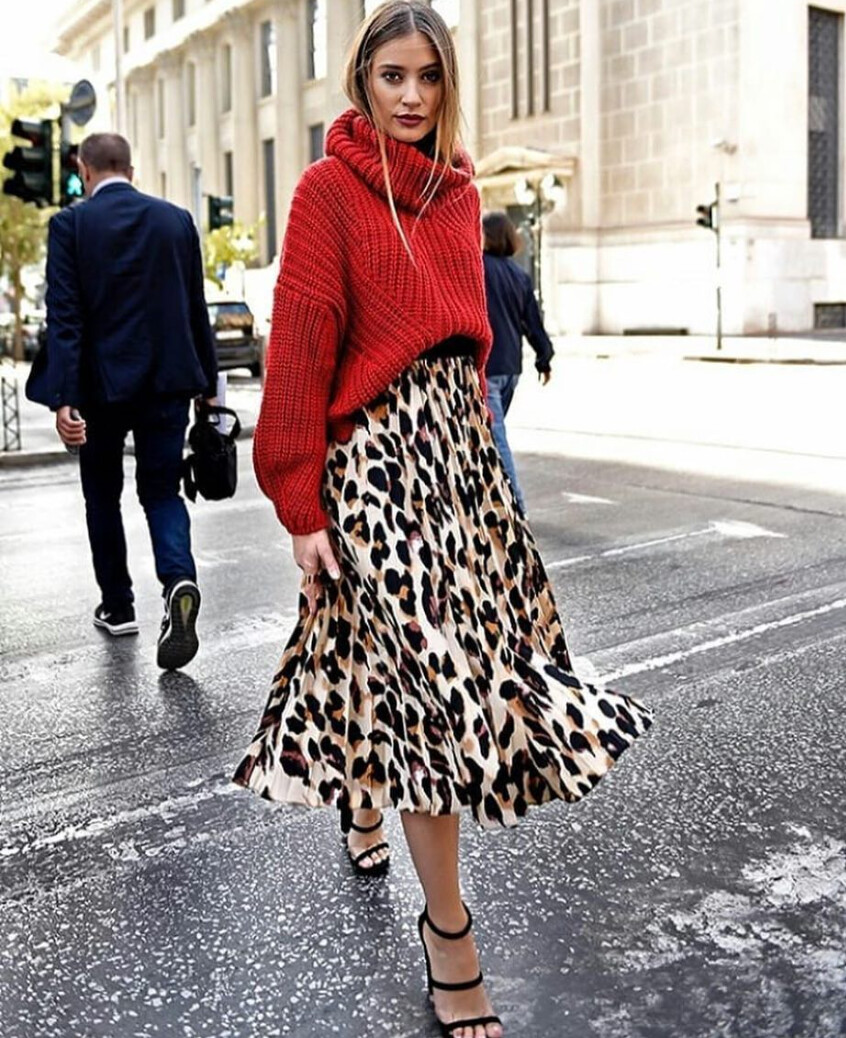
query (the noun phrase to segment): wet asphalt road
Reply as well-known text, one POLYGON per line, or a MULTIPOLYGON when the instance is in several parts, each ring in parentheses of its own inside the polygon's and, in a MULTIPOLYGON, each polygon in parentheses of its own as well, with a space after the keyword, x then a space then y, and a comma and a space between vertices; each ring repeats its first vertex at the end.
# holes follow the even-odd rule
MULTIPOLYGON (((585 802, 537 809, 517 830, 490 834, 464 824, 464 876, 492 996, 510 1035, 532 1038, 835 1038, 846 1033, 846 761, 843 714, 846 601, 846 496, 712 480, 606 463, 523 455, 519 460, 535 526, 576 654, 655 707, 657 724, 585 802)), ((142 635, 112 641, 89 623, 96 599, 85 540, 81 499, 70 466, 5 473, 0 480, 0 650, 0 1034, 5 1038, 172 1036, 212 1038, 423 1036, 437 1034, 423 995, 423 964, 413 925, 421 902, 396 817, 389 818, 395 862, 386 881, 356 882, 345 862, 333 813, 273 809, 227 781, 253 731, 296 604, 296 577, 285 537, 253 483, 242 446, 242 487, 235 501, 194 508, 194 536, 204 595, 201 656, 181 675, 160 675, 153 662, 160 607, 143 518, 131 494, 125 507, 142 635)))

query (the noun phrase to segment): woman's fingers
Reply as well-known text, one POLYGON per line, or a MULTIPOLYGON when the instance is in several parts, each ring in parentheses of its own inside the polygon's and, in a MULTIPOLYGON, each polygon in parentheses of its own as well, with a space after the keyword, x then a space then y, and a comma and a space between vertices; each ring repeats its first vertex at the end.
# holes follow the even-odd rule
POLYGON ((324 570, 332 580, 340 578, 340 571, 328 533, 323 530, 312 534, 294 537, 294 557, 296 564, 303 570, 302 590, 307 600, 310 614, 315 615, 322 589, 322 575, 324 570))
POLYGON ((314 615, 317 611, 318 602, 321 588, 319 577, 317 574, 309 573, 304 573, 302 580, 302 591, 307 601, 309 614, 314 615))
POLYGON ((331 579, 336 580, 340 578, 340 572, 336 558, 327 534, 318 547, 318 552, 321 566, 329 575, 331 579))

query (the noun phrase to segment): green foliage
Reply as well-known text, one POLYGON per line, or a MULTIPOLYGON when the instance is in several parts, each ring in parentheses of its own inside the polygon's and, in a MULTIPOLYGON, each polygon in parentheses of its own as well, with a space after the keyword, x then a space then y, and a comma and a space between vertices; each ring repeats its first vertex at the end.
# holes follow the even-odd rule
POLYGON ((208 232, 204 235, 204 266, 206 278, 222 288, 223 282, 219 272, 238 262, 250 267, 259 255, 258 238, 261 221, 247 227, 237 222, 208 232))
MULTIPOLYGON (((46 227, 49 211, 38 210, 34 205, 23 203, 20 199, 0 193, 0 276, 9 277, 12 308, 15 316, 14 357, 22 360, 21 304, 23 295, 22 272, 25 267, 39 262, 43 256, 46 239, 46 227)), ((46 117, 58 113, 58 104, 67 96, 67 88, 36 82, 22 92, 12 96, 8 105, 0 107, 0 159, 15 144, 11 134, 11 124, 15 118, 46 117)), ((8 172, 0 167, 3 180, 8 172)))

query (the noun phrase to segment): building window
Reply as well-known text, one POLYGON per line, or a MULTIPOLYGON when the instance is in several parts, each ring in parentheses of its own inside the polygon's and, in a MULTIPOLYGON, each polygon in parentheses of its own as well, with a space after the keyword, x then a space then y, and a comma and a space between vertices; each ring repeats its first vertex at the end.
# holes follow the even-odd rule
POLYGON ((808 212, 812 236, 816 238, 830 238, 839 236, 841 182, 840 167, 839 101, 841 69, 840 48, 843 15, 811 7, 809 11, 809 25, 808 166, 808 212))
POLYGON ((231 111, 232 105, 232 46, 226 43, 221 50, 221 111, 225 113, 231 111))
POLYGON ((160 140, 165 137, 165 84, 163 79, 158 79, 156 88, 157 94, 157 134, 160 140))
POLYGON ((550 83, 551 79, 550 66, 550 7, 549 0, 541 0, 541 28, 542 32, 541 53, 542 80, 541 87, 541 110, 546 113, 551 110, 550 95, 550 83))
POLYGON ((227 151, 223 153, 223 194, 231 198, 234 196, 234 178, 233 155, 233 151, 227 151))
POLYGON ((176 22, 185 16, 185 0, 172 0, 172 5, 173 21, 176 22))
POLYGON ((307 45, 308 67, 308 79, 321 79, 326 76, 327 68, 326 13, 325 0, 308 0, 307 7, 307 16, 308 38, 307 45))
POLYGON ((129 26, 124 26, 123 31, 123 52, 128 54, 130 47, 130 31, 129 26))
POLYGON ((155 7, 149 7, 144 12, 143 18, 144 24, 144 39, 147 40, 151 38, 155 33, 155 7))
POLYGON ((160 172, 160 197, 164 199, 167 197, 167 176, 165 172, 160 172))
POLYGON ((196 66, 193 62, 189 62, 186 67, 186 93, 187 121, 190 128, 196 125, 196 66))
POLYGON ((92 47, 91 54, 91 67, 93 72, 99 72, 101 65, 101 48, 99 42, 92 47))
POLYGON ((309 126, 309 161, 313 162, 323 157, 324 153, 324 138, 325 134, 324 123, 320 122, 309 126))
POLYGON ((271 138, 262 141, 264 176, 267 256, 268 260, 275 255, 277 247, 276 234, 275 176, 275 141, 271 138))
POLYGON ((510 86, 511 118, 520 118, 521 112, 527 116, 550 111, 551 78, 550 65, 550 0, 510 0, 509 11, 510 45, 510 86))
POLYGON ((277 55, 275 26, 272 20, 261 22, 260 29, 260 41, 261 97, 267 97, 276 93, 277 83, 277 55))
POLYGON ((510 34, 511 54, 510 67, 511 79, 510 84, 511 106, 511 118, 516 119, 519 115, 519 94, 518 71, 518 19, 517 6, 518 0, 510 0, 510 34))

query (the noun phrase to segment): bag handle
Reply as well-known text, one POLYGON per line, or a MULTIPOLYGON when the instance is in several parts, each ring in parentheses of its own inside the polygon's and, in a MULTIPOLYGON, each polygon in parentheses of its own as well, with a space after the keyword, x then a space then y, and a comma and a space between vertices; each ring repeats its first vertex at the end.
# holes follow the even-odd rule
POLYGON ((236 440, 240 434, 241 430, 241 425, 240 420, 236 412, 229 408, 218 405, 210 405, 202 401, 197 410, 198 418, 208 421, 213 416, 227 415, 233 419, 233 424, 232 428, 225 436, 231 441, 236 440))

